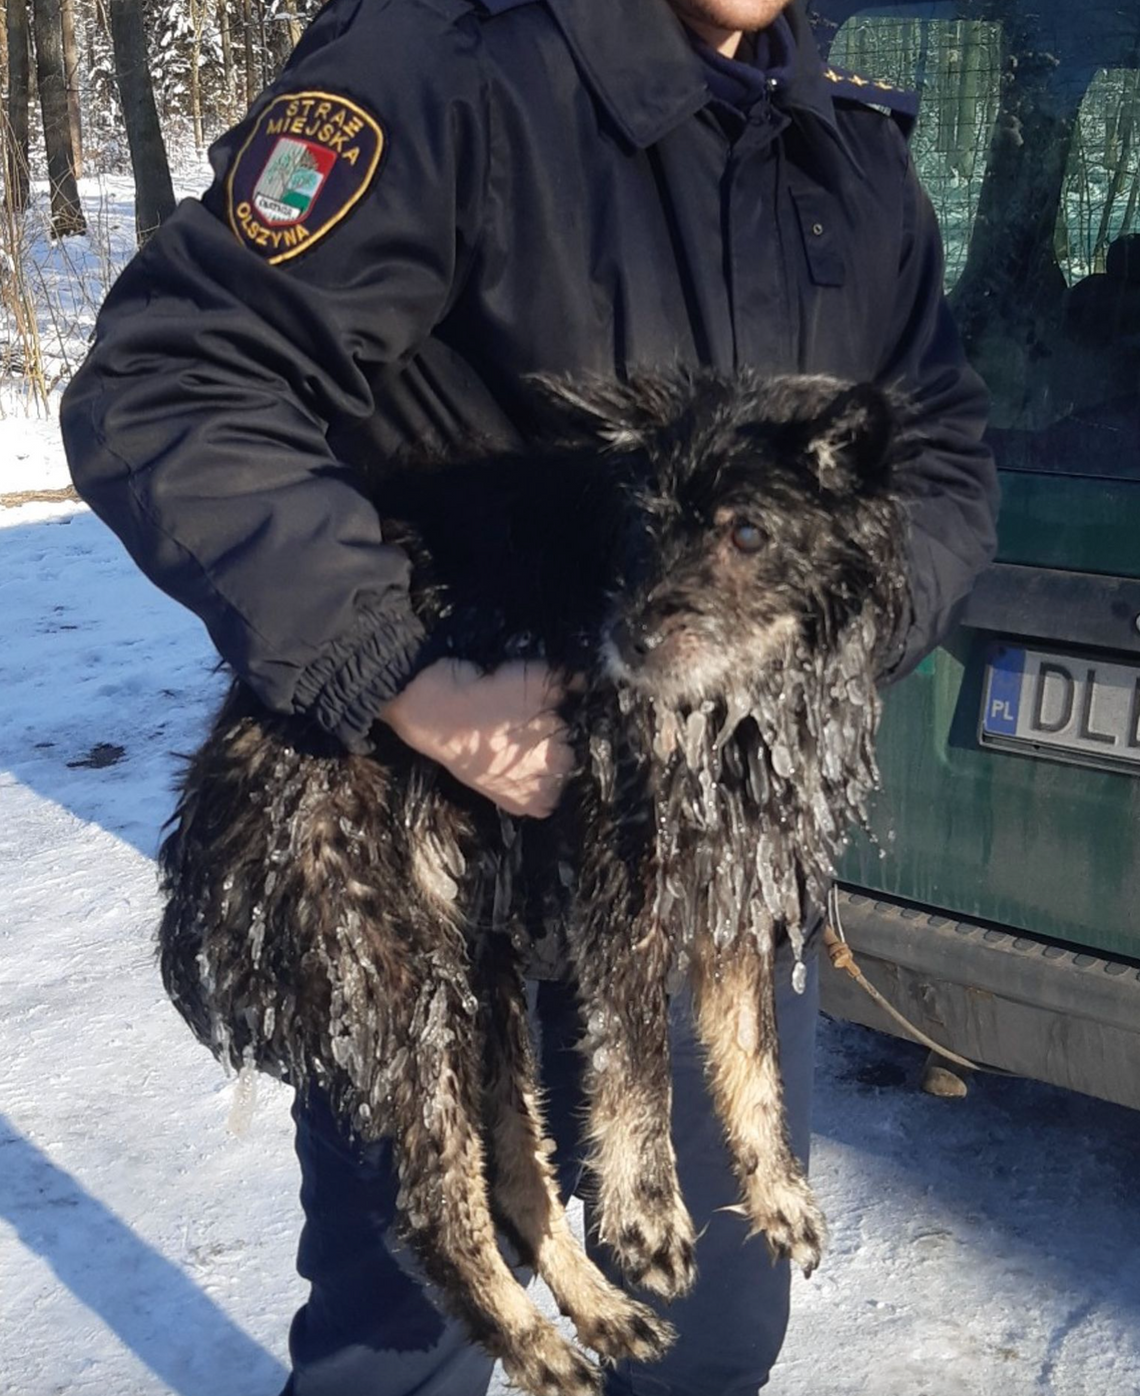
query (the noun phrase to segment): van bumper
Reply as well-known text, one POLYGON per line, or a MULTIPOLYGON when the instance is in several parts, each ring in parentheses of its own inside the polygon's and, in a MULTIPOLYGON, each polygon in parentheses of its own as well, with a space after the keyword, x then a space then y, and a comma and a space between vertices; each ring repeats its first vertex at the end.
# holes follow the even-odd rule
MULTIPOLYGON (((975 1061, 1140 1110, 1140 966, 1024 935, 1017 931, 982 925, 850 888, 839 889, 841 925, 867 979, 909 1019, 935 1041, 975 1061)), ((824 964, 821 975, 821 1007, 832 1016, 904 1037, 903 1032, 849 975, 824 964)))

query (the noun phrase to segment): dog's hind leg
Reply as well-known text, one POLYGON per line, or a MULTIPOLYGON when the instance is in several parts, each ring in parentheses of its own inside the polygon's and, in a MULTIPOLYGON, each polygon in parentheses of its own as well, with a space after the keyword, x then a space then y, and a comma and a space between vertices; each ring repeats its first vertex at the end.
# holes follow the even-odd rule
POLYGON ((825 1232, 824 1219, 790 1144, 784 1115, 782 1082, 779 1069, 773 974, 774 952, 770 942, 765 951, 745 942, 718 951, 709 935, 701 934, 694 948, 692 973, 697 1030, 706 1052, 709 1082, 744 1196, 740 1209, 751 1222, 750 1234, 763 1233, 772 1256, 791 1259, 809 1275, 818 1264, 825 1232))
POLYGON ((486 1109, 492 1157, 493 1199, 501 1226, 516 1246, 524 1262, 533 1266, 548 1284, 562 1312, 571 1317, 581 1341, 607 1360, 653 1361, 661 1357, 674 1338, 673 1330, 649 1308, 614 1287, 593 1264, 571 1231, 550 1158, 550 1142, 544 1138, 544 1122, 525 1005, 525 992, 514 949, 506 935, 493 935, 485 960, 488 1011, 486 1109))
POLYGON ((510 1381, 535 1396, 593 1396, 601 1383, 598 1368, 539 1311, 502 1258, 489 1203, 484 1146, 480 1127, 482 1034, 475 1015, 465 1003, 467 963, 445 964, 447 948, 436 948, 416 961, 431 961, 426 973, 408 985, 409 1024, 420 1025, 419 1039, 409 1041, 408 1064, 386 1102, 387 1126, 391 1132, 400 1185, 398 1204, 404 1224, 403 1233, 447 1306, 466 1322, 473 1337, 502 1362, 510 1381))
POLYGON ((574 949, 585 1028, 584 1086, 588 1104, 588 1165, 595 1184, 594 1202, 599 1240, 610 1247, 626 1278, 669 1300, 687 1292, 695 1280, 695 1231, 680 1191, 670 1127, 672 1098, 669 1039, 669 1003, 665 983, 672 952, 668 937, 660 926, 608 913, 593 901, 589 920, 595 924, 574 949))

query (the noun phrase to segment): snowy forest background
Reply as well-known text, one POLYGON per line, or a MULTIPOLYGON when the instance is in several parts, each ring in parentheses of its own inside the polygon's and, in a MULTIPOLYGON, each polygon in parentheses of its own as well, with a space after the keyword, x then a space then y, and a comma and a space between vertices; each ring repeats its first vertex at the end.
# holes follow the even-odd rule
POLYGON ((38 413, 50 412, 52 395, 77 365, 102 295, 125 259, 172 211, 178 194, 197 190, 207 176, 203 153, 211 140, 235 121, 280 70, 318 4, 309 0, 6 0, 0 45, 3 96, 0 117, 0 383, 3 387, 0 415, 18 406, 18 396, 38 413), (125 206, 134 206, 133 236, 121 236, 121 214, 125 206))
POLYGON ((136 184, 139 235, 144 238, 170 211, 173 204, 168 147, 180 148, 190 139, 199 151, 216 132, 234 121, 281 69, 317 4, 313 0, 57 0, 7 0, 0 57, 5 79, 4 162, 7 206, 18 215, 28 206, 30 175, 42 160, 50 180, 52 230, 58 237, 86 231, 75 180, 85 170, 131 170, 136 184))

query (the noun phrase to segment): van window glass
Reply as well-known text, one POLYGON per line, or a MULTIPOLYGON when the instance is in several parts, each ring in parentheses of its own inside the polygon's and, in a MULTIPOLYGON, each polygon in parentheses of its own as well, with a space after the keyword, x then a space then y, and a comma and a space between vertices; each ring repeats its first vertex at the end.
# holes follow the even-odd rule
POLYGON ((818 0, 821 42, 832 64, 921 91, 923 105, 912 145, 917 166, 940 218, 947 254, 946 284, 970 357, 994 394, 991 438, 1002 468, 1140 478, 1140 5, 1106 0, 988 0, 981 20, 976 0, 928 0, 874 7, 852 0, 818 0))
POLYGON ((939 218, 946 249, 946 285, 952 287, 964 266, 984 173, 986 156, 998 107, 1002 33, 998 24, 975 21, 856 16, 843 25, 837 34, 830 53, 831 62, 858 75, 868 75, 923 94, 919 123, 912 140, 916 163, 939 218))

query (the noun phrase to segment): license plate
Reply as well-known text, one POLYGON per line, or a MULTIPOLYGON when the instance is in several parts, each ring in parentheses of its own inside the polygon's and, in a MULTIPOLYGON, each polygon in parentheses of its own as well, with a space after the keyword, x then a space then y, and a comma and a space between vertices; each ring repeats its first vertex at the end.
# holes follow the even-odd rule
POLYGON ((1021 750, 1032 750, 1044 756, 1108 768, 1140 770, 1140 665, 1123 664, 1090 657, 998 644, 988 652, 980 737, 982 744, 1021 750))

